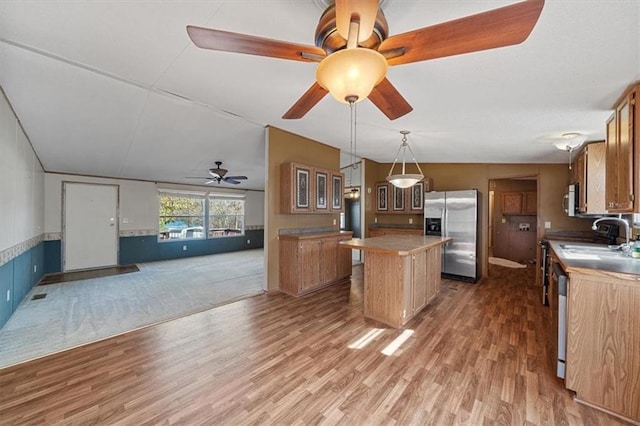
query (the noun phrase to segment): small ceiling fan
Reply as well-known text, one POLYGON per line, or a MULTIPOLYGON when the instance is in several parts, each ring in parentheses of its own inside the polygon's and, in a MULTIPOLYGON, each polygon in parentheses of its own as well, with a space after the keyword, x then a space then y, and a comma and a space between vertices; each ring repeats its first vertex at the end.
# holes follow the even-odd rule
POLYGON ((216 168, 212 168, 208 170, 210 177, 186 177, 189 179, 206 179, 205 184, 211 184, 215 182, 219 184, 223 182, 231 184, 241 184, 240 180, 245 180, 248 178, 245 176, 227 176, 228 170, 221 167, 222 163, 221 161, 215 161, 216 168))
POLYGON ((196 46, 200 48, 300 61, 317 62, 316 81, 281 118, 288 119, 300 119, 329 92, 340 102, 353 103, 369 98, 391 121, 410 112, 413 108, 386 77, 387 67, 518 44, 527 39, 538 19, 544 5, 544 0, 526 0, 500 8, 388 37, 388 23, 376 0, 335 0, 335 5, 329 6, 321 16, 315 32, 315 46, 297 44, 249 35, 187 25, 188 35, 196 46), (347 88, 343 87, 346 80, 351 85, 347 88), (353 68, 360 64, 359 71, 353 68))

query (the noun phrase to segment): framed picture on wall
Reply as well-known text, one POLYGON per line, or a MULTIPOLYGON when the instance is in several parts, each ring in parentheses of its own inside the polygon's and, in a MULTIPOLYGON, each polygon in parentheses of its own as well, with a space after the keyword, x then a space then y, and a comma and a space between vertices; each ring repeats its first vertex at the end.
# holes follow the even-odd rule
POLYGON ((310 206, 309 195, 310 197, 310 170, 308 169, 297 167, 295 170, 296 187, 295 202, 295 207, 298 209, 308 209, 310 206))
POLYGON ((415 211, 423 211, 424 207, 424 182, 419 182, 413 186, 409 188, 410 200, 410 210, 415 211))
POLYGON ((404 188, 399 188, 395 186, 392 185, 393 203, 393 211, 404 211, 405 209, 405 205, 404 188))
POLYGON ((327 201, 328 189, 327 185, 328 183, 328 174, 325 172, 316 170, 315 173, 315 190, 315 210, 327 210, 328 206, 328 199, 327 201))
POLYGON ((344 187, 344 180, 342 174, 332 174, 332 207, 331 205, 333 211, 342 211, 343 207, 344 187))
POLYGON ((376 185, 376 211, 384 212, 389 210, 388 201, 388 195, 389 185, 386 183, 380 183, 376 185))

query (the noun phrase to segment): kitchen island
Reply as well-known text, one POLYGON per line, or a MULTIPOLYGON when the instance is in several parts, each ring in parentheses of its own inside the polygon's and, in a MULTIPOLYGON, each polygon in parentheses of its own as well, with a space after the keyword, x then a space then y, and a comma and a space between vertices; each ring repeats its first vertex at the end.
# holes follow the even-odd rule
MULTIPOLYGON (((566 363, 565 386, 576 392, 576 401, 607 411, 633 423, 640 424, 640 259, 634 259, 623 253, 609 249, 606 245, 589 244, 563 241, 551 241, 552 262, 558 263, 569 278, 566 291, 566 363)), ((553 296, 550 302, 553 310, 555 302, 553 296)), ((550 292, 557 294, 557 289, 552 288, 550 292)))
POLYGON ((452 239, 443 237, 415 235, 388 235, 371 238, 346 240, 339 243, 341 247, 366 251, 364 267, 364 316, 396 328, 401 328, 422 309, 439 293, 441 285, 441 246, 452 239))

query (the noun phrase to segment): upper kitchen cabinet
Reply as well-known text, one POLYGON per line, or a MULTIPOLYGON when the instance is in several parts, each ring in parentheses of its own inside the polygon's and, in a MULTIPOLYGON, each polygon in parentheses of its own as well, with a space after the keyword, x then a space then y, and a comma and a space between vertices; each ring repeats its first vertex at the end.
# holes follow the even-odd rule
POLYGON ((281 168, 281 213, 333 213, 343 211, 344 175, 337 171, 322 169, 306 165, 294 163, 282 163, 281 168))
POLYGON ((501 199, 502 215, 529 215, 533 216, 537 215, 537 192, 533 191, 526 191, 524 192, 503 192, 501 195, 501 199))
POLYGON ((398 188, 387 182, 380 182, 376 183, 376 213, 417 214, 422 214, 424 210, 424 193, 433 190, 432 178, 425 178, 410 188, 398 188))
POLYGON ((577 155, 572 165, 572 182, 578 185, 578 203, 577 208, 578 212, 585 214, 606 214, 605 187, 606 155, 607 145, 603 140, 598 142, 592 142, 584 146, 582 150, 577 155))
POLYGON ((313 203, 315 195, 312 191, 312 183, 314 179, 312 167, 300 164, 292 163, 285 163, 281 165, 281 180, 280 185, 281 213, 312 213, 314 209, 313 203))
MULTIPOLYGON (((634 189, 638 190, 638 182, 634 182, 634 150, 638 150, 640 135, 634 135, 635 115, 635 103, 637 90, 640 86, 636 85, 629 89, 615 106, 615 112, 606 124, 606 207, 608 213, 628 213, 634 211, 634 189)), ((640 164, 635 164, 636 174, 640 164)))

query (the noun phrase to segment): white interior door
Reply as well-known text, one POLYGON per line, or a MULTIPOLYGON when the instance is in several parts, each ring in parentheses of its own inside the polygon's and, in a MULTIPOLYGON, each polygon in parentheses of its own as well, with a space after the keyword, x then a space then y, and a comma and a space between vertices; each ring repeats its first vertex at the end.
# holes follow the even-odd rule
POLYGON ((117 265, 118 247, 118 187, 113 185, 101 185, 65 182, 63 190, 63 245, 64 249, 63 266, 63 271, 104 267, 117 265))

